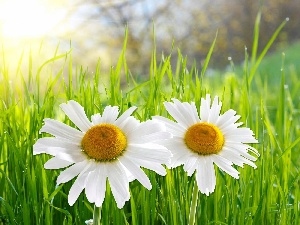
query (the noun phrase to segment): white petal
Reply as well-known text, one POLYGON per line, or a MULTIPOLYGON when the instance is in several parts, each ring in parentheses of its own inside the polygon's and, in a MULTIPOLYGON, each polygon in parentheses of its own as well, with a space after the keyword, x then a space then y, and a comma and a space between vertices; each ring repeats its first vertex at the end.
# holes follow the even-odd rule
POLYGON ((45 153, 50 155, 55 156, 59 153, 62 152, 67 152, 67 149, 62 148, 58 147, 47 147, 42 145, 36 144, 33 147, 33 155, 35 155, 45 153))
POLYGON ((193 155, 189 156, 191 157, 188 157, 184 164, 184 167, 183 167, 185 171, 186 171, 188 176, 191 176, 194 172, 197 167, 198 157, 197 157, 193 155))
POLYGON ((88 174, 86 181, 85 193, 87 198, 90 203, 94 203, 96 198, 96 194, 97 180, 98 173, 96 172, 97 170, 97 169, 89 173, 88 174))
POLYGON ((254 135, 253 131, 248 128, 238 128, 234 129, 225 133, 224 134, 225 139, 229 141, 235 141, 245 143, 258 143, 258 141, 252 136, 254 135))
POLYGON ((138 132, 132 133, 131 133, 126 137, 128 137, 128 141, 129 143, 138 144, 144 144, 152 142, 158 142, 162 140, 172 139, 170 138, 172 137, 171 133, 164 131, 157 131, 159 132, 155 132, 146 134, 139 134, 138 132))
POLYGON ((200 120, 203 122, 207 122, 209 120, 210 106, 211 101, 210 96, 208 93, 206 96, 206 99, 202 98, 201 97, 200 113, 200 120))
POLYGON ((116 201, 117 205, 118 208, 122 208, 124 206, 125 202, 129 200, 130 198, 129 187, 129 183, 125 172, 122 165, 117 161, 113 162, 115 163, 110 163, 109 162, 107 172, 108 170, 108 179, 110 184, 111 190, 116 201))
POLYGON ((210 111, 209 118, 208 117, 208 122, 215 124, 217 121, 219 117, 220 112, 222 105, 222 103, 218 101, 218 97, 216 96, 213 101, 210 111))
POLYGON ((102 116, 102 122, 105 123, 114 123, 116 120, 119 114, 119 108, 116 106, 106 106, 104 110, 102 116))
MULTIPOLYGON (((236 113, 237 112, 231 109, 230 109, 228 110, 224 113, 225 114, 220 115, 216 123, 217 126, 219 127, 223 126, 224 123, 228 122, 228 120, 235 116, 236 113)), ((233 123, 236 122, 235 120, 233 123)))
POLYGON ((80 152, 81 150, 79 146, 79 145, 72 143, 66 141, 58 138, 49 137, 45 137, 45 138, 38 139, 38 141, 34 144, 33 149, 33 153, 34 155, 44 153, 49 154, 55 156, 60 153, 64 153, 71 154, 74 152, 80 152))
POLYGON ((236 111, 235 111, 231 109, 230 109, 224 113, 225 114, 220 115, 216 123, 217 126, 221 129, 225 129, 226 127, 231 125, 232 124, 233 124, 240 119, 240 116, 238 115, 236 115, 236 111))
POLYGON ((223 147, 222 151, 217 154, 228 160, 229 161, 233 162, 232 163, 241 167, 243 167, 244 163, 243 159, 245 159, 245 158, 241 156, 238 152, 235 152, 225 147, 223 147))
POLYGON ((170 151, 166 148, 162 146, 157 144, 153 144, 141 145, 131 144, 133 145, 128 145, 126 151, 126 156, 132 158, 136 158, 164 164, 170 162, 170 159, 172 155, 170 151))
POLYGON ((76 144, 80 143, 81 140, 83 136, 83 133, 78 130, 67 125, 58 121, 51 119, 47 119, 48 118, 44 119, 44 121, 45 123, 41 129, 40 132, 45 132, 50 134, 58 138, 66 139, 67 140, 72 143, 76 144))
POLYGON ((221 156, 217 155, 213 155, 213 160, 218 167, 228 174, 236 179, 239 179, 239 173, 236 169, 231 166, 232 165, 232 161, 231 163, 230 161, 226 159, 221 156))
POLYGON ((91 116, 91 120, 93 125, 101 124, 103 121, 102 116, 98 113, 96 114, 95 114, 91 116))
POLYGON ((138 166, 132 161, 124 155, 125 156, 120 157, 119 159, 120 161, 129 171, 141 184, 149 190, 153 187, 152 186, 149 179, 142 169, 138 166))
MULTIPOLYGON (((152 162, 147 160, 139 159, 135 158, 134 161, 138 166, 151 170, 162 176, 165 176, 166 174, 166 169, 159 163, 152 162)), ((132 176, 133 176, 130 172, 128 173, 132 176)), ((132 180, 136 179, 134 178, 134 176, 132 180)))
MULTIPOLYGON (((231 148, 235 149, 235 150, 240 152, 241 154, 244 153, 248 153, 248 150, 255 154, 258 158, 260 155, 256 149, 246 144, 245 144, 238 142, 225 142, 225 146, 231 149, 231 148)), ((252 156, 248 157, 244 155, 243 156, 253 161, 257 160, 256 159, 256 158, 252 156)))
POLYGON ((126 174, 128 181, 131 182, 135 180, 135 178, 128 169, 124 166, 123 167, 123 168, 126 174))
POLYGON ((186 124, 188 127, 193 125, 194 124, 200 121, 196 107, 194 103, 190 103, 192 104, 185 102, 181 103, 180 101, 176 99, 172 99, 177 107, 178 111, 184 116, 186 123, 186 124))
POLYGON ((235 152, 240 155, 250 160, 255 161, 257 160, 257 158, 253 156, 248 153, 248 150, 250 146, 248 146, 244 144, 238 145, 235 143, 226 143, 226 145, 222 148, 227 149, 230 151, 235 152))
POLYGON ((136 127, 135 128, 135 129, 131 131, 134 135, 140 135, 138 136, 148 135, 152 133, 163 131, 165 130, 165 126, 161 123, 152 120, 148 120, 148 121, 140 123, 140 125, 136 127))
POLYGON ((236 132, 238 128, 238 126, 242 125, 242 123, 229 123, 231 124, 227 124, 224 128, 224 126, 219 127, 219 128, 222 132, 224 134, 234 132, 236 132))
POLYGON ((223 149, 219 154, 220 155, 225 158, 233 162, 233 164, 237 165, 241 167, 243 167, 243 164, 246 164, 252 166, 253 168, 257 168, 255 164, 247 158, 244 157, 239 154, 239 152, 234 151, 230 149, 224 148, 223 149))
POLYGON ((193 154, 186 146, 182 141, 174 140, 173 141, 163 145, 170 150, 173 156, 171 158, 171 165, 165 164, 169 167, 170 167, 174 168, 183 164, 184 164, 187 159, 193 154))
POLYGON ((233 135, 227 136, 225 133, 224 137, 225 135, 225 140, 229 142, 233 142, 248 143, 258 143, 258 142, 254 137, 247 135, 233 135))
POLYGON ((68 196, 68 202, 71 207, 74 203, 75 203, 79 196, 81 192, 82 192, 86 185, 86 181, 88 174, 88 172, 83 172, 85 173, 81 173, 77 178, 74 183, 71 187, 68 196))
POLYGON ((44 164, 44 168, 47 169, 59 169, 64 168, 71 165, 72 164, 74 163, 72 162, 60 159, 56 157, 53 157, 44 164))
POLYGON ((132 143, 141 143, 154 142, 160 140, 166 139, 170 139, 172 137, 170 133, 165 131, 166 129, 163 123, 151 120, 146 121, 148 122, 144 122, 134 128, 133 127, 129 133, 127 133, 129 142, 132 143))
POLYGON ((200 157, 199 156, 197 166, 198 164, 196 175, 196 179, 198 187, 201 193, 203 193, 207 195, 207 196, 214 191, 216 183, 216 179, 214 167, 212 160, 211 161, 210 157, 200 157))
POLYGON ((45 137, 37 140, 36 144, 38 144, 51 147, 59 147, 69 149, 75 149, 79 147, 80 145, 79 143, 77 144, 72 143, 67 141, 66 140, 53 137, 45 137))
POLYGON ((96 169, 92 172, 90 172, 87 181, 85 190, 88 201, 92 203, 95 203, 97 207, 101 206, 103 202, 105 197, 106 187, 107 170, 106 169, 105 163, 98 163, 96 169))
POLYGON ((157 142, 161 140, 171 139, 172 136, 171 135, 169 132, 155 132, 157 133, 153 133, 148 135, 139 136, 141 137, 135 136, 134 140, 132 137, 130 140, 132 142, 136 144, 143 144, 153 142, 157 142))
POLYGON ((226 126, 230 126, 228 125, 233 124, 237 122, 241 117, 240 115, 236 115, 232 117, 227 120, 223 125, 226 126))
POLYGON ((131 107, 124 112, 115 122, 115 124, 121 128, 122 128, 123 125, 121 124, 138 108, 134 106, 132 107, 131 107))
POLYGON ((167 174, 166 170, 161 164, 157 163, 150 162, 145 160, 146 161, 139 161, 139 164, 143 167, 147 169, 151 170, 158 174, 162 176, 165 176, 167 174))
POLYGON ((84 168, 85 168, 88 163, 87 159, 86 161, 80 162, 73 165, 69 167, 65 170, 61 172, 57 179, 57 185, 62 184, 60 183, 65 183, 69 181, 75 177, 81 172, 82 172, 84 168))
POLYGON ((133 117, 131 116, 129 117, 123 121, 119 126, 119 124, 115 122, 115 126, 116 124, 124 133, 129 140, 130 138, 130 137, 132 130, 136 129, 140 124, 140 121, 139 121, 133 117))
MULTIPOLYGON (((185 110, 186 111, 182 111, 178 108, 177 104, 169 102, 165 102, 164 105, 169 114, 182 126, 185 128, 189 127, 190 125, 189 121, 186 118, 186 116, 189 115, 185 112, 188 110, 184 108, 185 110)), ((180 104, 182 103, 177 103, 180 104)), ((173 100, 174 102, 174 99, 173 100)))
POLYGON ((169 131, 172 135, 177 136, 183 136, 183 135, 186 131, 186 129, 181 126, 181 125, 170 120, 164 117, 160 116, 154 116, 152 117, 156 122, 156 120, 161 122, 164 123, 167 129, 167 131, 169 131))
POLYGON ((83 161, 87 159, 87 156, 83 153, 80 151, 76 151, 78 152, 75 152, 71 154, 67 153, 62 153, 64 152, 56 154, 56 157, 60 159, 65 160, 70 162, 75 163, 83 161))
POLYGON ((252 135, 254 135, 253 131, 251 129, 244 127, 240 128, 238 128, 232 129, 227 132, 226 133, 227 136, 248 136, 252 137, 252 135))
POLYGON ((187 107, 189 107, 189 111, 192 121, 193 119, 193 124, 200 122, 200 120, 196 106, 194 102, 190 103, 192 104, 186 104, 187 107))
POLYGON ((106 185, 106 180, 107 176, 102 173, 102 169, 101 171, 99 167, 98 172, 97 186, 96 191, 97 195, 96 193, 95 205, 98 207, 100 207, 101 206, 103 202, 105 197, 106 185))
POLYGON ((84 109, 80 104, 75 101, 71 100, 72 101, 68 101, 68 103, 64 103, 60 105, 61 108, 69 118, 81 131, 85 132, 90 129, 90 128, 92 125, 90 121, 88 119, 85 113, 84 109))

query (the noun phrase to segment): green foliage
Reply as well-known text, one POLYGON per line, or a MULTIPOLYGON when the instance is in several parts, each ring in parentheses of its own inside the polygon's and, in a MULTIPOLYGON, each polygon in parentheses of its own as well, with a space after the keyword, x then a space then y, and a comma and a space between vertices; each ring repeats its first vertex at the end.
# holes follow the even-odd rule
MULTIPOLYGON (((34 70, 34 60, 29 53, 28 76, 24 76, 20 71, 12 75, 5 60, 5 54, 1 55, 0 82, 1 101, 0 106, 0 224, 84 224, 85 220, 92 218, 93 208, 82 193, 73 207, 68 206, 67 195, 73 181, 55 187, 55 181, 60 171, 46 170, 42 166, 50 156, 44 155, 32 156, 32 145, 43 135, 38 133, 44 118, 54 118, 72 125, 62 113, 58 105, 72 98, 84 106, 88 116, 102 111, 105 106, 110 104, 119 106, 122 112, 132 105, 140 107, 134 115, 144 122, 153 115, 167 115, 162 103, 174 97, 184 101, 195 101, 198 107, 201 97, 207 93, 220 96, 223 102, 223 110, 234 109, 242 116, 241 121, 254 131, 259 142, 256 146, 261 155, 256 163, 258 167, 256 170, 248 167, 240 168, 240 179, 236 180, 220 171, 217 172, 217 186, 215 192, 208 197, 199 193, 198 204, 195 216, 196 224, 299 224, 300 181, 299 162, 300 158, 299 141, 299 99, 298 95, 300 70, 285 70, 285 61, 279 58, 275 63, 283 65, 279 81, 270 83, 259 74, 253 73, 249 82, 248 72, 263 64, 263 60, 252 58, 252 63, 246 66, 243 74, 230 73, 220 76, 216 74, 209 75, 206 71, 213 47, 208 54, 203 70, 199 73, 196 65, 187 69, 187 59, 181 55, 180 50, 176 68, 172 68, 171 62, 172 55, 162 57, 161 61, 157 62, 155 48, 152 55, 149 77, 143 81, 138 81, 130 72, 126 62, 126 40, 116 66, 111 68, 109 79, 101 71, 100 62, 92 73, 86 70, 73 66, 71 52, 61 56, 55 52, 53 57, 34 70), (59 61, 63 61, 63 66, 57 72, 46 77, 42 77, 42 71, 59 61), (294 81, 290 86, 285 83, 290 80, 294 81)), ((102 210, 102 224, 131 224, 135 225, 178 224, 187 224, 188 222, 193 191, 194 177, 188 177, 181 167, 170 170, 164 178, 146 170, 153 187, 149 192, 136 181, 130 184, 131 197, 122 210, 117 208, 108 186, 102 210)), ((271 65, 264 65, 266 75, 271 65)), ((22 63, 23 55, 17 67, 22 63)))

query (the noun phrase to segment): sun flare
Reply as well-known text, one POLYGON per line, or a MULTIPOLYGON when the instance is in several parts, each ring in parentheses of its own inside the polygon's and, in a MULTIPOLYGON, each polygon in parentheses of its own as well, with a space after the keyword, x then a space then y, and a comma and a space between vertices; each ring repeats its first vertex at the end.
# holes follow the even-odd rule
POLYGON ((39 37, 43 36, 50 32, 61 19, 62 17, 60 10, 54 10, 54 8, 49 1, 27 0, 28 1, 16 0, 7 0, 3 1, 0 1, 0 31, 1 36, 8 38, 18 38, 39 37))

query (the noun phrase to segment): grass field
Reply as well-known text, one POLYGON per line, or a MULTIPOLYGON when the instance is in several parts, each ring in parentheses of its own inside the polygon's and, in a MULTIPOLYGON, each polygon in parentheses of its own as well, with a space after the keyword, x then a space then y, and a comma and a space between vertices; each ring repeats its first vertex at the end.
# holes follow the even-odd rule
MULTIPOLYGON (((48 225, 57 224, 82 224, 93 217, 93 205, 89 203, 83 193, 72 208, 67 202, 67 195, 74 180, 64 185, 55 186, 59 170, 44 170, 43 165, 50 157, 46 155, 32 156, 32 145, 43 135, 39 133, 44 118, 53 118, 73 126, 59 108, 60 104, 72 99, 83 105, 88 116, 102 111, 106 105, 118 105, 122 112, 132 105, 139 106, 134 116, 142 121, 149 119, 154 115, 169 116, 163 106, 163 102, 174 97, 184 101, 194 101, 199 107, 201 97, 208 93, 213 96, 218 95, 223 103, 223 112, 231 108, 237 111, 245 125, 253 130, 259 143, 253 146, 261 153, 256 163, 257 170, 248 166, 237 168, 240 173, 240 179, 236 180, 217 169, 217 185, 214 193, 209 196, 199 193, 195 217, 198 224, 300 224, 300 150, 299 146, 300 136, 299 60, 296 53, 300 51, 300 44, 295 44, 285 51, 285 58, 280 51, 269 57, 256 53, 255 44, 251 56, 245 55, 245 63, 242 67, 206 76, 209 59, 214 56, 210 51, 201 70, 197 70, 197 66, 190 68, 186 68, 186 59, 179 54, 177 66, 173 68, 170 63, 172 55, 163 57, 161 61, 156 60, 157 55, 154 48, 152 59, 149 59, 149 76, 140 82, 127 66, 126 61, 125 46, 116 65, 111 69, 110 74, 103 74, 100 66, 86 71, 73 64, 71 54, 58 55, 54 52, 54 56, 44 63, 37 65, 32 55, 23 56, 16 65, 16 72, 11 72, 11 68, 5 58, 5 52, 1 55, 0 82, 0 224, 48 225), (28 62, 26 74, 20 69, 24 62, 28 62), (57 69, 53 70, 57 62, 60 66, 63 60, 63 65, 57 69)), ((166 177, 159 176, 150 171, 145 170, 151 181, 153 187, 150 192, 136 181, 130 183, 131 198, 122 209, 118 209, 110 191, 107 191, 102 210, 102 224, 131 224, 135 225, 166 224, 188 224, 195 176, 188 177, 181 167, 167 171, 166 177)), ((254 43, 258 43, 258 37, 254 37, 254 43)), ((271 37, 269 44, 273 42, 271 37)))

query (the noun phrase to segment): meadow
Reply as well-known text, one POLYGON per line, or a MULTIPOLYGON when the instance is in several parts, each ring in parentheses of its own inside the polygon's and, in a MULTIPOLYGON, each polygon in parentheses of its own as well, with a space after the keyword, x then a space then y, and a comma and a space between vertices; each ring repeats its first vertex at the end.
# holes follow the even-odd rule
MULTIPOLYGON (((208 93, 213 96, 218 95, 223 103, 222 112, 233 108, 241 117, 240 121, 253 130, 259 143, 253 145, 261 155, 256 162, 257 170, 248 166, 236 167, 240 174, 240 179, 234 179, 220 170, 216 170, 217 184, 215 191, 209 197, 198 192, 197 207, 195 213, 196 224, 300 224, 300 128, 300 115, 299 80, 300 72, 298 54, 300 47, 298 42, 283 51, 274 52, 269 56, 265 56, 285 23, 274 32, 263 52, 257 52, 257 46, 259 42, 258 23, 250 56, 245 48, 245 61, 243 65, 235 65, 230 61, 228 70, 208 73, 209 61, 213 55, 214 44, 217 38, 213 41, 203 65, 187 66, 188 57, 182 56, 179 49, 176 67, 171 65, 172 55, 162 56, 157 53, 154 45, 152 57, 149 61, 149 75, 142 78, 131 72, 126 63, 126 37, 117 62, 111 69, 109 74, 102 73, 100 60, 97 67, 86 70, 72 62, 72 53, 59 54, 53 49, 53 56, 46 61, 37 65, 32 53, 20 57, 13 73, 5 57, 5 52, 1 55, 0 78, 0 193, 0 224, 49 225, 56 224, 82 224, 93 217, 93 206, 82 193, 74 206, 68 206, 67 195, 74 180, 56 187, 56 179, 60 171, 43 169, 43 164, 51 157, 45 154, 33 156, 33 146, 37 139, 46 135, 39 133, 44 118, 53 118, 73 126, 60 109, 58 105, 72 99, 78 101, 85 109, 88 117, 103 110, 106 105, 118 105, 122 112, 132 105, 139 106, 134 116, 142 121, 149 119, 154 115, 161 115, 169 117, 162 103, 174 98, 189 102, 193 101, 199 107, 201 97, 208 93), (24 62, 28 63, 26 74, 20 69, 24 62)), ((108 186, 101 214, 101 224, 131 224, 135 225, 180 224, 188 224, 195 176, 188 177, 181 166, 175 169, 168 169, 165 177, 159 176, 149 170, 145 170, 153 186, 150 192, 136 181, 130 183, 131 198, 122 209, 118 209, 108 186)))

